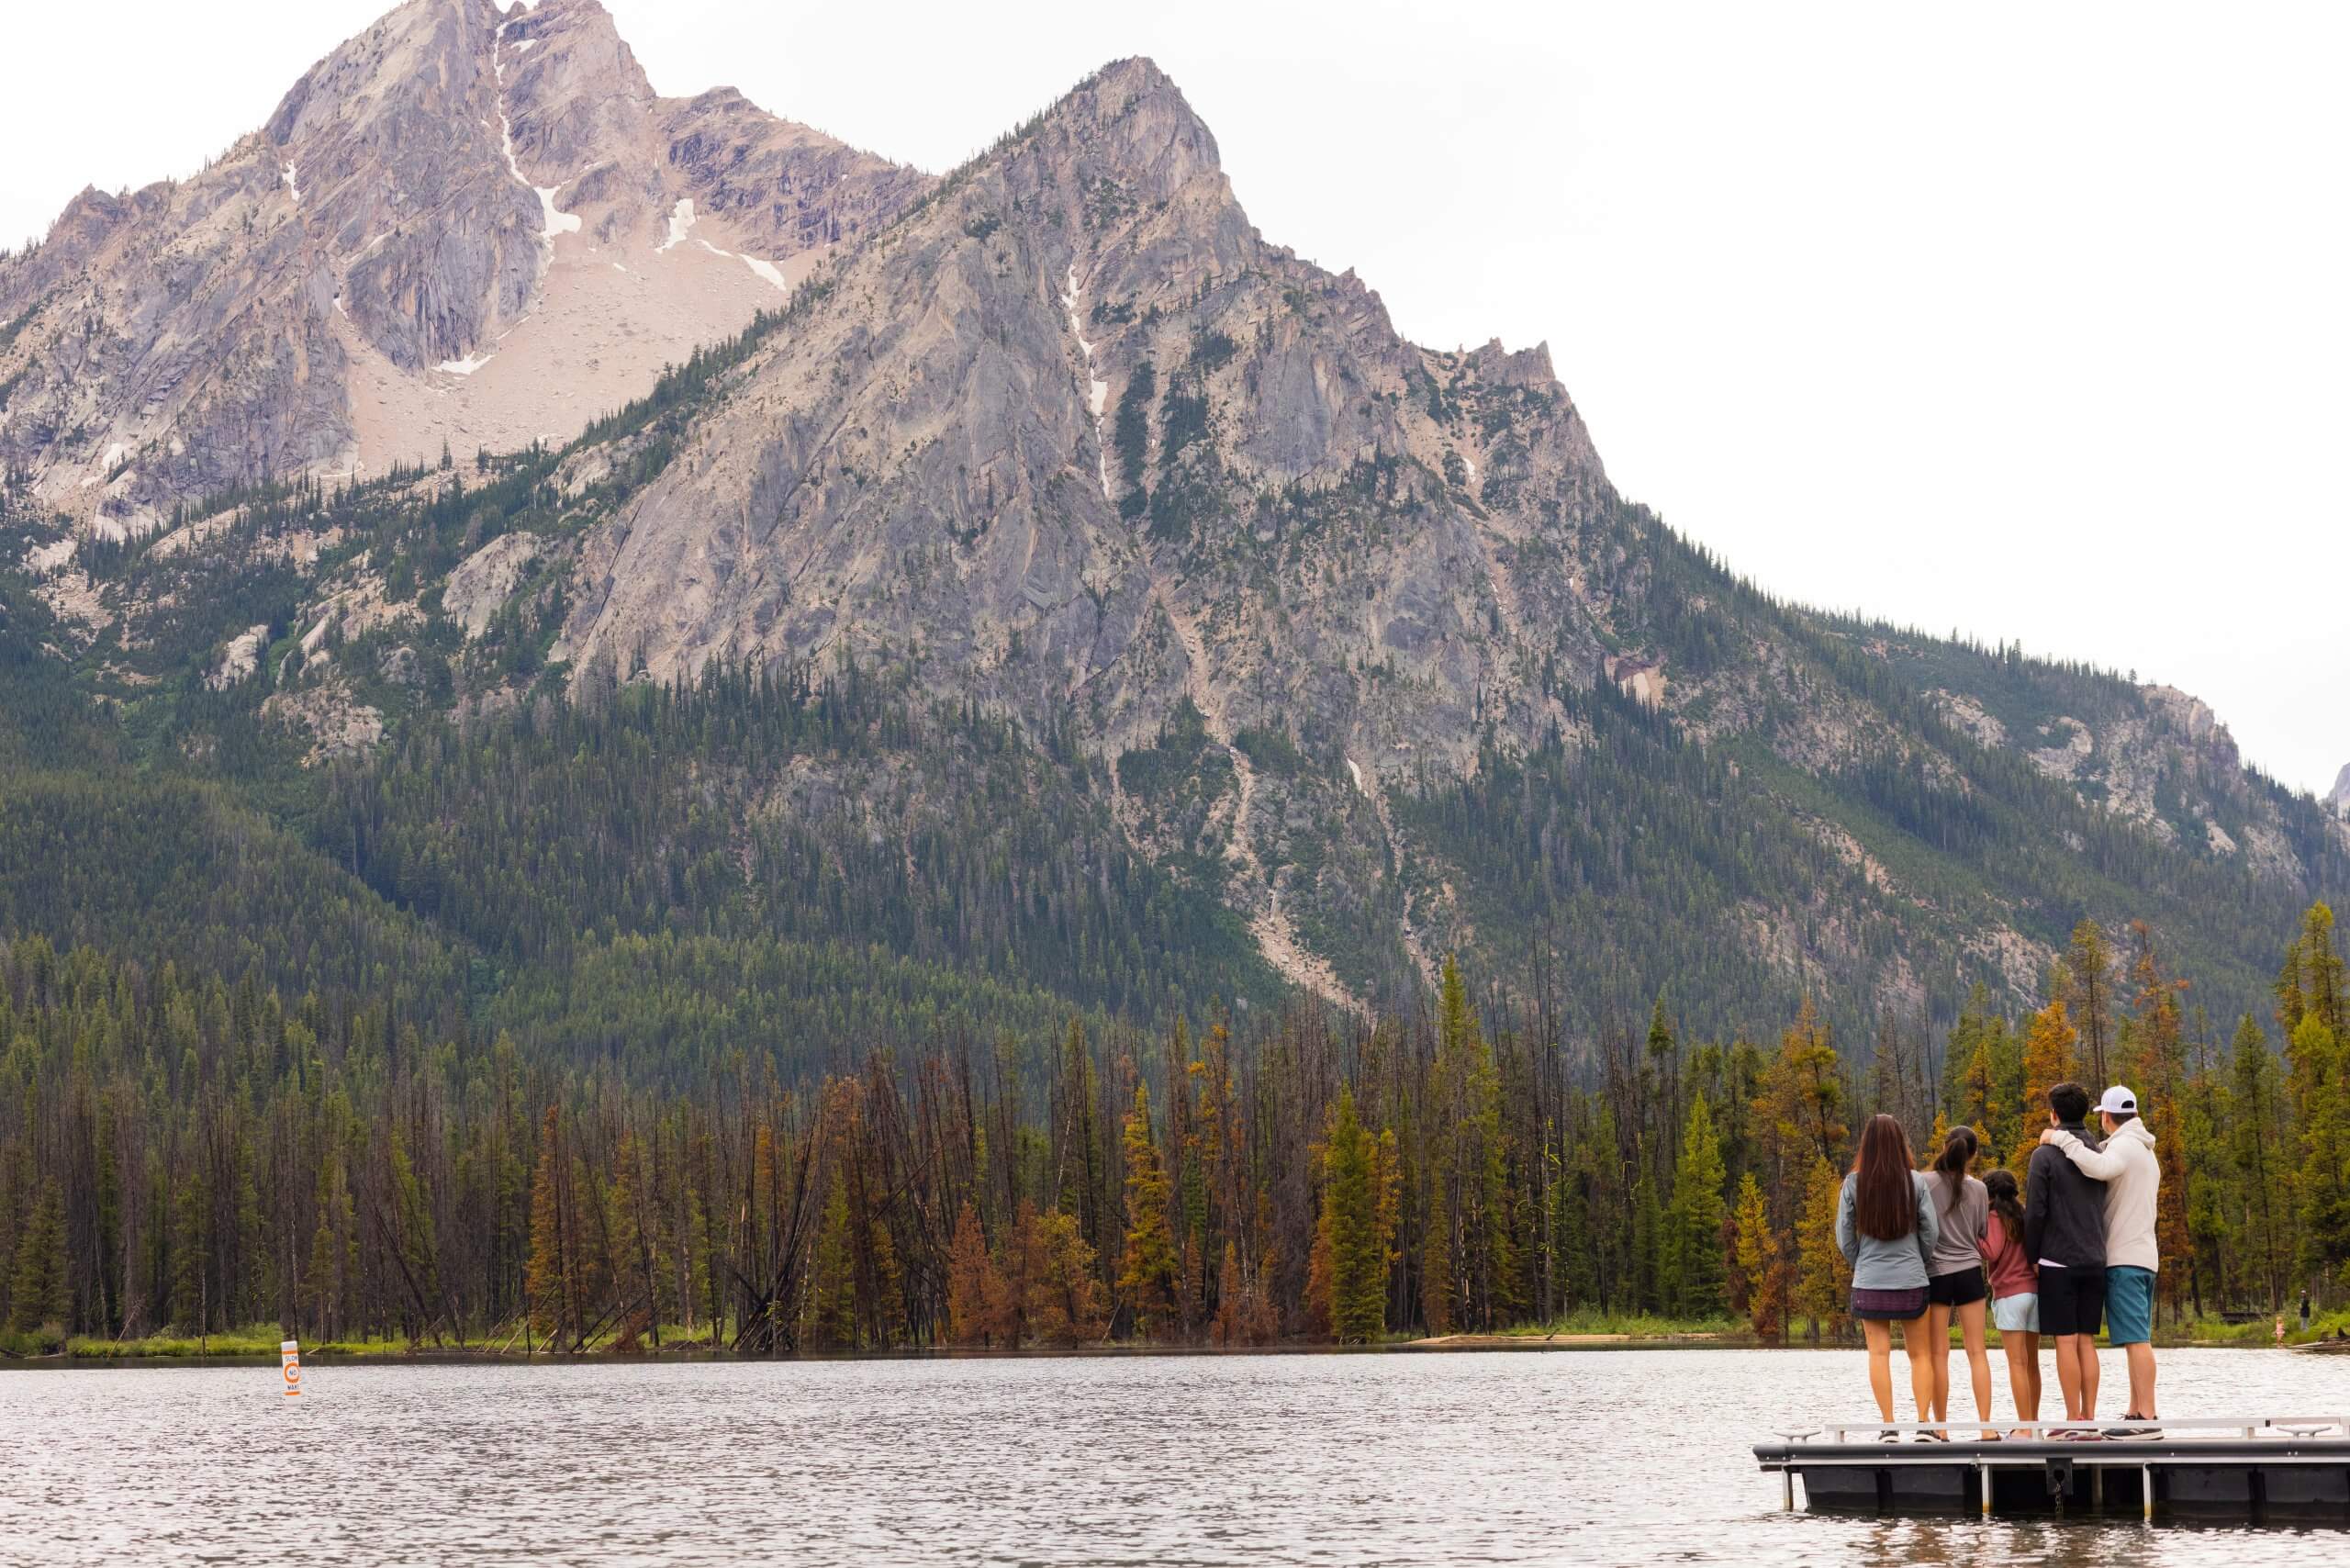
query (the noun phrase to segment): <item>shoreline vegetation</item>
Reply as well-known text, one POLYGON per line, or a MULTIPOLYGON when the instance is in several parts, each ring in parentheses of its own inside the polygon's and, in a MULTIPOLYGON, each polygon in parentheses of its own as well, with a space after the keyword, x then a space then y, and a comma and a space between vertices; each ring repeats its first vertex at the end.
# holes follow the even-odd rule
MULTIPOLYGON (((1583 1313, 1551 1323, 1432 1336, 1398 1333, 1357 1345, 1306 1338, 1234 1346, 1129 1339, 1054 1347, 910 1346, 762 1353, 733 1350, 733 1334, 688 1333, 678 1325, 624 1347, 616 1334, 582 1348, 549 1350, 518 1321, 467 1343, 413 1341, 399 1337, 332 1339, 301 1344, 302 1360, 323 1364, 647 1362, 742 1360, 878 1361, 938 1359, 1043 1359, 1129 1355, 1270 1354, 1707 1349, 1724 1350, 1860 1350, 1857 1334, 1761 1338, 1744 1322, 1725 1317, 1684 1318, 1583 1313)), ((0 1369, 113 1364, 277 1365, 285 1332, 280 1325, 260 1324, 200 1336, 167 1332, 132 1338, 31 1334, 0 1334, 0 1369)), ((2159 1348, 2277 1349, 2274 1320, 2233 1323, 2215 1318, 2163 1327, 2154 1338, 2159 1348)), ((2288 1317, 2284 1347, 2294 1350, 2350 1345, 2350 1309, 2314 1319, 2307 1332, 2288 1317)), ((1990 1327, 1987 1341, 1996 1350, 2001 1336, 1990 1327)), ((1962 1340, 1953 1326, 1950 1342, 1956 1350, 1962 1340)))

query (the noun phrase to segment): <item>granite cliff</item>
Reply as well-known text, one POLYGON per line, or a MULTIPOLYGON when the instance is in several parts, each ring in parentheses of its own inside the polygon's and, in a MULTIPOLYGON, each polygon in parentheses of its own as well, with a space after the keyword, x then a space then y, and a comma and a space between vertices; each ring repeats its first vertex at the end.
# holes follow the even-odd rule
POLYGON ((74 518, 82 532, 116 541, 157 531, 182 503, 294 473, 362 477, 438 454, 567 440, 596 415, 647 390, 664 365, 740 327, 844 242, 853 242, 928 186, 927 177, 763 112, 729 90, 681 100, 658 96, 596 0, 554 0, 501 13, 489 0, 410 0, 313 66, 270 117, 194 177, 118 195, 85 190, 37 246, 0 265, 0 460, 30 475, 42 504, 74 518))

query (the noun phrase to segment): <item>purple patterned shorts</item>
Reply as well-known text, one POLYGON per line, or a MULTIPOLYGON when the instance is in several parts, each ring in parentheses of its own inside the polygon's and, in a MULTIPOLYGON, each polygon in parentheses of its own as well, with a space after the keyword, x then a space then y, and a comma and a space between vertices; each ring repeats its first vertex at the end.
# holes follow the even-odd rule
POLYGON ((1852 1292, 1852 1316, 1855 1319, 1908 1322, 1925 1316, 1929 1303, 1929 1288, 1922 1286, 1911 1289, 1886 1290, 1854 1288, 1852 1292))

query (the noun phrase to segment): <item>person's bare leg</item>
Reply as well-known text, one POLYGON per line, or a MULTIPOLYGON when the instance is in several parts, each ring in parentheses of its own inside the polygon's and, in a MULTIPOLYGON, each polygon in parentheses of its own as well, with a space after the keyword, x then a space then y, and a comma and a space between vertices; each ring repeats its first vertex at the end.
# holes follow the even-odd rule
POLYGON ((2102 1368, 2094 1335, 2081 1335, 2077 1338, 2081 1367, 2080 1383, 2083 1421, 2095 1419, 2102 1368))
POLYGON ((1881 1321, 1863 1319, 1862 1323, 1867 1351, 1870 1385, 1883 1420, 1888 1426, 1894 1423, 1895 1416, 1890 1365, 1890 1325, 1881 1321))
MULTIPOLYGON (((2011 1397, 2019 1422, 2029 1423, 2038 1420, 2038 1382, 2036 1337, 2019 1332, 2002 1334, 2003 1350, 2009 1370, 2011 1397)), ((2015 1435, 2020 1437, 2026 1435, 2020 1430, 2015 1435)))
POLYGON ((1946 1335, 1943 1341, 1944 1356, 1937 1357, 1928 1328, 1932 1316, 1930 1312, 1902 1325, 1904 1346, 1908 1361, 1914 1398, 1919 1411, 1919 1421, 1924 1425, 1935 1419, 1930 1413, 1934 1403, 1936 1389, 1935 1364, 1938 1360, 1946 1360, 1946 1335))
POLYGON ((2125 1350, 2131 1390, 2131 1413, 2148 1420, 2155 1419, 2158 1413, 2155 1408, 2156 1360, 2150 1342, 2139 1342, 2129 1345, 2125 1350))
POLYGON ((1925 1324, 1929 1352, 1933 1365, 1933 1391, 1931 1416, 1920 1417, 1940 1422, 1948 1419, 1950 1385, 1948 1333, 1952 1310, 1944 1305, 1933 1305, 1929 1307, 1925 1324))
POLYGON ((1993 1396, 1991 1369, 1987 1354, 1986 1327, 1987 1302, 1979 1300, 1956 1309, 1964 1351, 1969 1363, 1975 1406, 1986 1438, 1993 1435, 1990 1427, 1993 1396))
POLYGON ((2081 1365, 2077 1349, 2080 1337, 2076 1335, 2054 1336, 2054 1350, 2057 1377, 2065 1408, 2065 1420, 2069 1421, 2081 1420, 2081 1365))

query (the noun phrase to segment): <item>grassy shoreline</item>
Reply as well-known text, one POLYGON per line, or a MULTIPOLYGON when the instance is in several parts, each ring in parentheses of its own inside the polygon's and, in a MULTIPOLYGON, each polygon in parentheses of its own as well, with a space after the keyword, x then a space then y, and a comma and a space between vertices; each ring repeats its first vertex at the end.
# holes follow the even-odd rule
MULTIPOLYGON (((934 1347, 796 1352, 797 1359, 851 1360, 1226 1354, 1279 1354, 1469 1350, 1593 1350, 1613 1349, 1859 1349, 1858 1336, 1812 1338, 1800 1332, 1766 1341, 1741 1320, 1581 1311, 1551 1322, 1433 1338, 1395 1334, 1374 1345, 1340 1347, 1304 1338, 1248 1347, 1159 1342, 1125 1342, 1012 1350, 934 1347)), ((725 1349, 725 1334, 713 1346, 706 1329, 690 1336, 681 1326, 666 1328, 657 1350, 648 1338, 631 1350, 607 1339, 580 1351, 527 1350, 520 1325, 508 1325, 464 1344, 368 1337, 304 1342, 303 1360, 328 1363, 501 1361, 514 1363, 754 1359, 725 1349)), ((72 1365, 276 1363, 285 1334, 278 1326, 265 1324, 206 1336, 163 1333, 126 1340, 51 1332, 0 1334, 0 1368, 72 1365)), ((2157 1348, 2274 1348, 2273 1319, 2236 1325, 2210 1318, 2157 1327, 2157 1348)), ((2315 1320, 2306 1333, 2288 1318, 2288 1347, 2330 1342, 2350 1325, 2350 1312, 2336 1312, 2315 1320)), ((1995 1349, 2002 1338, 1994 1327, 1986 1338, 1995 1349)))

